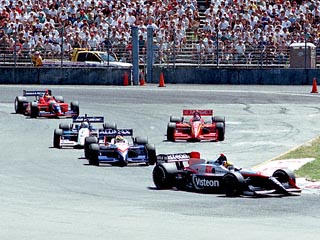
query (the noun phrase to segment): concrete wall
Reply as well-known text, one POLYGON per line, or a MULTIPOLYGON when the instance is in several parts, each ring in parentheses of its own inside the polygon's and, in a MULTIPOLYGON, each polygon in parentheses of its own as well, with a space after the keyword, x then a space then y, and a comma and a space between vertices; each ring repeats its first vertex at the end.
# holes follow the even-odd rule
POLYGON ((129 83, 131 78, 130 76, 131 74, 130 70, 119 69, 109 68, 0 68, 0 84, 55 84, 78 85, 123 85, 124 79, 125 74, 127 74, 129 83))
POLYGON ((169 68, 157 68, 153 70, 153 77, 152 82, 159 83, 161 71, 163 74, 165 83, 185 83, 190 84, 194 83, 211 84, 246 84, 269 85, 303 85, 312 84, 314 78, 320 79, 320 71, 316 69, 228 69, 206 68, 181 68, 177 69, 169 68))
MULTIPOLYGON (((166 68, 154 67, 151 81, 148 82, 158 84, 160 79, 160 74, 163 73, 165 83, 188 84, 246 84, 269 85, 307 85, 312 84, 314 78, 320 79, 320 71, 316 69, 221 69, 205 67, 188 67, 166 68)), ((129 85, 131 80, 131 74, 130 70, 120 69, 92 68, 18 68, 0 67, 0 84, 43 84, 92 85, 123 85, 125 74, 128 74, 129 85)))

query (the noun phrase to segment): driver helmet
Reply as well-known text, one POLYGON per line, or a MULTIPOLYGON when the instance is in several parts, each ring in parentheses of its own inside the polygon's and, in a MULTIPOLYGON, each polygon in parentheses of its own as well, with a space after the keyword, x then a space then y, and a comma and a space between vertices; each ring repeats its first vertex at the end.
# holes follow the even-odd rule
POLYGON ((195 113, 194 111, 193 117, 194 122, 195 121, 199 121, 201 118, 200 113, 196 111, 195 113))
POLYGON ((223 165, 226 163, 228 162, 226 161, 228 161, 226 156, 222 153, 221 153, 219 157, 216 161, 218 164, 223 165))
POLYGON ((89 128, 89 123, 87 122, 82 122, 81 124, 81 128, 89 128))
POLYGON ((44 99, 47 100, 51 99, 51 97, 49 93, 49 89, 48 91, 47 89, 44 95, 44 99))
POLYGON ((124 140, 123 136, 119 135, 117 135, 115 139, 117 143, 118 142, 122 142, 124 140))

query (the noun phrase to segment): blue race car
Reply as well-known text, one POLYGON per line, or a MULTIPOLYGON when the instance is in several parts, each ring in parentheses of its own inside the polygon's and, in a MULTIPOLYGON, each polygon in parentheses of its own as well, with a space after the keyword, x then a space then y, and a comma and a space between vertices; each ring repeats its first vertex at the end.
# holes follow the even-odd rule
POLYGON ((133 129, 118 129, 110 128, 108 129, 99 129, 99 137, 95 137, 87 138, 85 142, 89 143, 88 147, 85 147, 85 155, 87 159, 88 158, 90 166, 91 165, 99 166, 100 163, 104 163, 113 165, 124 166, 131 163, 139 164, 154 165, 157 159, 155 146, 153 144, 149 144, 147 138, 137 137, 133 137, 133 129), (131 136, 131 140, 126 138, 131 136))

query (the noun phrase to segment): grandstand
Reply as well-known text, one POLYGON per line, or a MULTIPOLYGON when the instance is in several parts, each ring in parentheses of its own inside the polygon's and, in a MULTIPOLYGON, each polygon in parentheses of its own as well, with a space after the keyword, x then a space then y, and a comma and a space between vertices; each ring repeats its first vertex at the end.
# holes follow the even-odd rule
POLYGON ((306 58, 314 58, 314 67, 320 67, 320 0, 293 0, 289 1, 279 0, 197 0, 149 0, 145 1, 129 0, 78 0, 74 1, 66 0, 0 0, 0 66, 13 65, 26 65, 32 67, 31 56, 34 51, 40 51, 44 59, 59 59, 64 61, 69 59, 73 48, 82 47, 94 50, 112 51, 121 61, 132 62, 131 26, 139 26, 139 46, 140 64, 144 65, 146 61, 146 28, 150 23, 154 29, 155 64, 194 65, 198 66, 205 65, 216 67, 271 68, 288 68, 293 60, 291 43, 301 43, 301 47, 310 43, 314 44, 314 54, 306 55, 306 58))

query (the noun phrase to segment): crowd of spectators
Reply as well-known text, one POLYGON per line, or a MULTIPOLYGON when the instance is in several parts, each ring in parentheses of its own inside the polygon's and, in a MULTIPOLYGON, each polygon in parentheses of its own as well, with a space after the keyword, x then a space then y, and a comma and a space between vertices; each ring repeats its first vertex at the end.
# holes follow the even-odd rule
POLYGON ((212 62, 216 60, 223 62, 233 61, 250 63, 256 53, 263 53, 272 56, 280 61, 285 61, 287 50, 291 43, 308 41, 320 48, 320 0, 212 0, 208 0, 205 8, 200 10, 197 0, 73 0, 0 0, 0 53, 15 53, 17 57, 24 57, 35 51, 40 52, 44 58, 57 58, 63 54, 68 57, 74 48, 87 48, 91 50, 111 50, 116 53, 119 59, 125 61, 130 61, 132 47, 131 42, 131 26, 138 26, 139 48, 141 55, 145 53, 148 26, 152 26, 154 33, 154 43, 158 52, 159 59, 164 62, 174 49, 182 51, 188 47, 187 33, 191 34, 195 56, 200 57, 201 61, 212 62))

